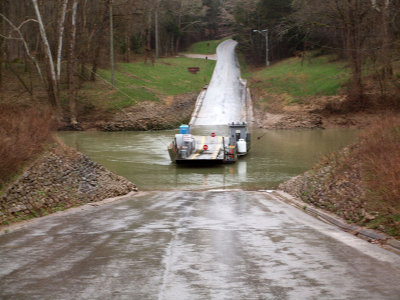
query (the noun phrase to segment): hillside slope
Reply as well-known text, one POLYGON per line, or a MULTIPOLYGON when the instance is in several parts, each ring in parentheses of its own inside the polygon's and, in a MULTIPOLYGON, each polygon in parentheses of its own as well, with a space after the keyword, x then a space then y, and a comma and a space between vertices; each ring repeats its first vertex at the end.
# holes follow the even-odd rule
POLYGON ((400 120, 395 116, 389 116, 363 131, 357 143, 327 157, 311 170, 279 186, 279 188, 301 199, 305 202, 335 213, 350 223, 356 223, 369 228, 378 229, 400 239, 400 120))

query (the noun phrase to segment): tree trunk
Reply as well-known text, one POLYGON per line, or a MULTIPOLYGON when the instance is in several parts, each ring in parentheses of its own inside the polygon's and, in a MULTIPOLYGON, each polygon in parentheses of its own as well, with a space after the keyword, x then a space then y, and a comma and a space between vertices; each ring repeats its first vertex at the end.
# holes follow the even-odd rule
POLYGON ((75 95, 76 93, 76 87, 74 71, 75 65, 75 55, 76 33, 76 16, 77 12, 78 0, 74 0, 73 3, 71 21, 71 33, 69 49, 68 62, 68 93, 70 112, 70 122, 71 126, 75 128, 78 124, 77 120, 76 99, 75 95))
MULTIPOLYGON (((86 64, 88 60, 88 55, 90 52, 90 43, 91 37, 90 39, 89 29, 87 26, 87 17, 88 13, 87 10, 87 6, 88 0, 79 1, 81 7, 80 12, 81 26, 77 30, 76 36, 81 42, 80 47, 76 49, 80 52, 75 53, 76 63, 79 61, 81 67, 79 76, 84 80, 88 78, 86 64), (86 44, 86 47, 82 45, 86 44)), ((78 15, 75 17, 78 18, 78 15)))
POLYGON ((92 81, 96 81, 96 75, 98 67, 98 59, 99 61, 101 47, 100 44, 96 45, 96 46, 92 62, 92 68, 90 76, 90 80, 92 81))
POLYGON ((350 109, 355 110, 359 110, 364 108, 365 104, 362 75, 362 62, 363 60, 361 51, 362 43, 361 41, 362 39, 360 32, 361 21, 359 15, 360 13, 357 6, 358 2, 356 1, 349 1, 347 8, 346 20, 344 20, 344 25, 346 28, 346 46, 348 54, 349 61, 351 68, 352 74, 350 92, 350 109))
POLYGON ((44 25, 42 19, 37 0, 32 0, 32 1, 39 25, 40 32, 45 53, 47 60, 47 70, 48 76, 47 74, 48 80, 48 92, 49 100, 56 110, 60 119, 61 115, 61 107, 58 96, 58 83, 53 58, 44 25))
POLYGON ((180 11, 179 9, 178 16, 178 36, 176 38, 175 49, 175 53, 178 53, 179 51, 181 37, 182 23, 182 12, 183 2, 181 2, 180 11))
POLYGON ((383 71, 384 79, 390 79, 393 75, 393 71, 391 55, 391 51, 389 45, 390 44, 388 19, 389 15, 389 1, 385 0, 381 11, 382 25, 382 54, 381 56, 383 60, 383 71))
POLYGON ((58 25, 58 40, 57 59, 57 80, 60 81, 61 71, 61 59, 62 55, 63 39, 65 24, 65 18, 67 9, 68 1, 69 0, 63 0, 62 6, 61 15, 58 25))
POLYGON ((179 51, 181 37, 179 35, 176 39, 175 48, 175 53, 178 53, 179 51))
POLYGON ((148 16, 147 29, 147 49, 151 50, 151 12, 148 12, 148 16))
POLYGON ((57 94, 55 90, 54 91, 54 86, 52 83, 51 71, 49 70, 50 66, 47 64, 45 64, 46 70, 47 82, 48 82, 47 86, 47 90, 48 98, 50 104, 56 111, 58 116, 57 117, 58 120, 62 119, 61 118, 61 110, 58 104, 58 101, 56 97, 57 94))
POLYGON ((131 51, 130 46, 129 31, 126 34, 125 38, 126 48, 126 53, 125 58, 126 56, 126 62, 129 63, 130 61, 130 53, 131 51))
MULTIPOLYGON (((4 62, 3 55, 4 51, 3 50, 3 38, 0 37, 0 100, 2 96, 3 84, 3 60, 4 62)), ((0 14, 3 14, 4 12, 3 5, 4 7, 4 2, 2 1, 0 1, 0 14)), ((0 20, 0 32, 3 32, 3 27, 4 19, 0 20)))
POLYGON ((103 32, 106 27, 109 21, 108 18, 109 5, 109 1, 105 0, 104 3, 104 8, 103 12, 102 21, 98 28, 96 30, 95 37, 97 41, 92 61, 92 68, 90 76, 90 81, 95 81, 100 57, 101 49, 103 45, 104 40, 104 36, 103 32))
POLYGON ((364 107, 364 95, 362 75, 362 65, 361 58, 358 56, 360 55, 358 51, 353 50, 350 56, 350 63, 352 71, 351 88, 350 94, 351 98, 351 99, 354 103, 354 105, 353 109, 357 110, 365 108, 364 107))
POLYGON ((158 59, 159 57, 160 50, 159 39, 159 24, 158 20, 159 10, 159 1, 157 1, 155 12, 155 58, 158 59))
POLYGON ((115 80, 115 75, 114 48, 114 39, 113 20, 113 0, 109 0, 110 2, 109 12, 110 18, 110 55, 111 75, 111 83, 113 89, 115 85, 114 78, 115 80))

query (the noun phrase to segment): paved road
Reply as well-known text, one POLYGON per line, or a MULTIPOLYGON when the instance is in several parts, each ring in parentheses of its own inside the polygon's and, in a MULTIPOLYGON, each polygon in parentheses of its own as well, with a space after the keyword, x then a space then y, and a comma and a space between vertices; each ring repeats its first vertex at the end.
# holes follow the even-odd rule
POLYGON ((0 236, 0 299, 224 299, 400 299, 400 258, 394 254, 323 223, 286 204, 275 199, 268 193, 236 191, 201 191, 197 192, 181 191, 153 192, 117 202, 61 216, 51 216, 36 221, 28 228, 0 236))
POLYGON ((217 62, 214 70, 213 75, 206 93, 199 112, 196 118, 191 125, 225 125, 231 122, 237 122, 246 121, 244 95, 245 91, 245 87, 240 80, 240 67, 236 58, 235 49, 237 42, 232 40, 228 40, 221 43, 217 48, 217 62))

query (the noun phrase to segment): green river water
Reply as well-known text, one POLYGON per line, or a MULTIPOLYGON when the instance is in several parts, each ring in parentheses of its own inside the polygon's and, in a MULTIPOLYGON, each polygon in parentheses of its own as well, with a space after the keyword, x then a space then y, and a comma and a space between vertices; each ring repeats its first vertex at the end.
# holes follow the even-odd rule
MULTIPOLYGON (((174 189, 195 190, 225 188, 237 188, 250 190, 261 189, 275 189, 278 184, 311 168, 323 155, 341 148, 355 141, 356 134, 354 130, 333 129, 323 130, 319 129, 309 130, 274 130, 252 129, 252 146, 248 155, 240 159, 234 164, 200 167, 178 166, 171 162, 168 153, 167 148, 177 130, 146 132, 60 132, 59 135, 66 144, 82 152, 95 161, 136 184, 140 190, 169 190, 174 189)), ((227 127, 211 128, 203 126, 191 131, 195 134, 207 134, 213 132, 226 135, 227 127)))

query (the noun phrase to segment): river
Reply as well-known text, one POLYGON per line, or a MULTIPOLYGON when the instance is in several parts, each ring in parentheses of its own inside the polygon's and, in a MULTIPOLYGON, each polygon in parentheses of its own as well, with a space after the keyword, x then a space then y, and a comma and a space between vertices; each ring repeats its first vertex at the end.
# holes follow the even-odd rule
MULTIPOLYGON (((355 140, 356 132, 352 130, 336 129, 323 130, 319 129, 311 130, 276 130, 252 129, 252 144, 250 152, 247 156, 242 158, 235 164, 198 167, 178 166, 171 162, 166 148, 172 140, 176 131, 132 132, 60 132, 59 135, 66 144, 84 153, 95 161, 136 184, 140 190, 199 190, 221 188, 238 188, 247 190, 270 189, 276 188, 278 184, 304 172, 312 167, 322 156, 345 146, 355 140)), ((227 133, 227 126, 200 126, 192 131, 196 134, 207 134, 215 131, 219 134, 227 133)))

